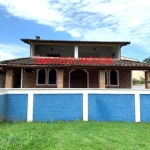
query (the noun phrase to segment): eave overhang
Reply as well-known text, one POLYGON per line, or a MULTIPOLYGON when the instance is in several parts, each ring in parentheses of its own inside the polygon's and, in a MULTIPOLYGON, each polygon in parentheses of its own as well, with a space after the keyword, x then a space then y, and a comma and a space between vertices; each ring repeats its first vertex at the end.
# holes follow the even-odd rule
POLYGON ((68 44, 66 45, 71 44, 78 45, 82 45, 86 44, 87 45, 108 45, 106 44, 111 45, 119 45, 124 46, 130 44, 130 42, 128 41, 87 41, 71 40, 49 40, 39 39, 41 40, 33 39, 21 39, 21 41, 23 41, 25 43, 29 44, 33 43, 46 44, 50 43, 51 44, 68 44))

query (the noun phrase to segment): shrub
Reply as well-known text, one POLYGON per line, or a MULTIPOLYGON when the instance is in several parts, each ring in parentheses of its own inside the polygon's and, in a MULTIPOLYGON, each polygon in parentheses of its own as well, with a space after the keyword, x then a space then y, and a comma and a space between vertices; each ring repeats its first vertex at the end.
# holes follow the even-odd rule
POLYGON ((139 80, 134 78, 132 80, 133 85, 144 84, 145 84, 145 79, 142 77, 141 76, 139 80))

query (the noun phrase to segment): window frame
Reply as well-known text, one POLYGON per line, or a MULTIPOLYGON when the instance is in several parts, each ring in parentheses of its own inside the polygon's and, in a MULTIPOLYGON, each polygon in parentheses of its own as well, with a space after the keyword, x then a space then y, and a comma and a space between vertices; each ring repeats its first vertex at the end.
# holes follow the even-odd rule
POLYGON ((119 86, 119 71, 117 70, 109 70, 109 86, 119 86), (110 76, 111 71, 116 71, 117 75, 117 85, 111 85, 111 78, 110 80, 111 74, 110 76))
POLYGON ((47 70, 45 69, 39 69, 37 70, 36 79, 36 85, 39 86, 46 85, 47 81, 47 70), (45 84, 38 84, 39 71, 41 70, 45 70, 45 84))
POLYGON ((47 74, 47 85, 53 86, 57 86, 57 69, 48 69, 47 74), (50 70, 55 70, 56 72, 56 84, 49 84, 49 74, 50 70))

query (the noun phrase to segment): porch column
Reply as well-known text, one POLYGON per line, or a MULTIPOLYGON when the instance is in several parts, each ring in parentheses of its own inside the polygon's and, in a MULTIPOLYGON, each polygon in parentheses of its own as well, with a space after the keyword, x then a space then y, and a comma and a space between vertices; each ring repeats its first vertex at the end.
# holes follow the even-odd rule
POLYGON ((13 88, 14 72, 14 70, 12 69, 7 69, 6 72, 5 84, 5 88, 13 88))
POLYGON ((24 87, 23 86, 23 67, 21 70, 21 83, 20 88, 24 87))
POLYGON ((145 87, 146 89, 150 89, 150 71, 145 71, 145 87))
POLYGON ((99 70, 98 80, 99 88, 105 88, 105 70, 99 70))
POLYGON ((63 69, 57 69, 57 88, 63 88, 63 85, 64 73, 63 69))
POLYGON ((74 58, 78 58, 78 46, 74 46, 74 58))

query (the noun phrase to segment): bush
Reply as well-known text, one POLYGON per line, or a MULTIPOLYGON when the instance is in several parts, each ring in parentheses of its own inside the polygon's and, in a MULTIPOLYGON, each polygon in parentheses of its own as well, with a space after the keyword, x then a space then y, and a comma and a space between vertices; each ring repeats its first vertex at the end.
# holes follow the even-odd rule
POLYGON ((142 77, 141 76, 139 80, 134 78, 132 80, 133 85, 144 84, 145 84, 145 79, 142 77))

